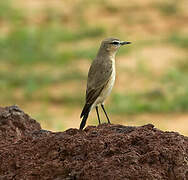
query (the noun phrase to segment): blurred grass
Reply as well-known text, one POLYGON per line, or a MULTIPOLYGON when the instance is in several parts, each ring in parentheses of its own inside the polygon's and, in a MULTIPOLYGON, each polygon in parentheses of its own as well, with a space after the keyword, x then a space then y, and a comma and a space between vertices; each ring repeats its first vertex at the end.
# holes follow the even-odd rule
POLYGON ((26 13, 22 9, 14 8, 12 5, 12 1, 8 0, 9 1, 2 0, 0 3, 0 22, 6 22, 7 32, 0 35, 0 57, 1 61, 10 61, 15 64, 21 65, 25 65, 39 62, 46 63, 51 63, 60 64, 76 58, 90 58, 94 56, 93 49, 97 49, 95 47, 85 48, 86 49, 72 48, 66 48, 66 44, 69 43, 75 44, 80 41, 86 39, 90 39, 102 36, 105 32, 104 28, 100 26, 96 27, 97 26, 92 27, 85 24, 81 24, 79 28, 76 29, 68 28, 60 23, 59 16, 55 16, 55 10, 51 9, 46 9, 47 17, 46 19, 47 23, 34 24, 27 23, 28 18, 26 13))
POLYGON ((162 15, 168 16, 172 16, 177 15, 177 12, 178 14, 180 10, 179 9, 179 5, 178 1, 174 0, 168 1, 170 0, 166 0, 162 1, 156 2, 154 4, 154 7, 156 7, 162 15))
MULTIPOLYGON (((158 80, 161 84, 161 89, 157 89, 141 92, 134 92, 127 94, 119 93, 115 93, 112 98, 113 103, 110 107, 110 111, 115 114, 134 114, 148 112, 153 113, 186 112, 188 112, 188 60, 187 58, 182 60, 182 59, 178 60, 175 66, 171 68, 158 80)), ((148 76, 148 72, 144 75, 148 76)))
POLYGON ((77 32, 70 31, 63 28, 59 26, 51 27, 38 27, 34 28, 30 27, 24 27, 18 27, 12 31, 6 34, 6 36, 0 38, 0 59, 7 61, 12 61, 15 65, 16 63, 21 64, 30 64, 39 62, 48 63, 63 63, 75 58, 91 58, 93 55, 93 48, 79 49, 72 49, 62 48, 60 52, 58 49, 59 46, 63 46, 64 43, 71 42, 75 43, 80 40, 86 38, 91 38, 99 36, 103 34, 104 30, 101 28, 92 28, 88 27, 83 30, 81 29, 77 32))
POLYGON ((188 49, 188 36, 187 34, 183 34, 182 32, 182 34, 175 32, 173 33, 171 33, 168 38, 167 41, 169 43, 174 45, 175 46, 182 48, 186 50, 188 49))
POLYGON ((153 113, 157 113, 184 112, 188 112, 188 95, 187 91, 188 89, 186 89, 186 90, 180 93, 174 93, 168 92, 165 94, 163 94, 159 92, 154 92, 136 93, 124 95, 122 94, 114 94, 113 99, 113 103, 110 108, 110 111, 115 114, 129 114, 146 113, 144 112, 153 113))

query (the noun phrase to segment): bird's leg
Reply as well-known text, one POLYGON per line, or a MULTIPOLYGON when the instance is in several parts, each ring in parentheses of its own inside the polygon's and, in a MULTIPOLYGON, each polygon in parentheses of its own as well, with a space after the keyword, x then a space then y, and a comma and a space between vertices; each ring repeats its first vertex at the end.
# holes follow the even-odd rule
POLYGON ((98 110, 98 106, 96 106, 96 110, 99 123, 100 124, 101 124, 99 114, 98 110))
POLYGON ((108 116, 106 112, 103 104, 101 104, 101 106, 104 112, 109 124, 111 124, 108 116))

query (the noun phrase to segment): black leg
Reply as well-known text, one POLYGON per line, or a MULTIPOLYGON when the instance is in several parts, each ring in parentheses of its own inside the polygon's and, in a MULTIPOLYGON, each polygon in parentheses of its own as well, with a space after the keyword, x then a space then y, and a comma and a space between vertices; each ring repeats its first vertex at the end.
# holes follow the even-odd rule
POLYGON ((96 106, 96 110, 99 123, 100 124, 101 124, 99 114, 98 110, 98 106, 96 106))
POLYGON ((106 112, 103 104, 101 104, 101 106, 105 114, 109 124, 111 124, 108 116, 106 112))

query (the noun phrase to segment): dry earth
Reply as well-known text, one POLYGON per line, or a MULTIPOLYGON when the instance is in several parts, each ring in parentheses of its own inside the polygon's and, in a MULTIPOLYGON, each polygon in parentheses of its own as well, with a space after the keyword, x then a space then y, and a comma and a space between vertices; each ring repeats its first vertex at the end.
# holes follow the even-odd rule
POLYGON ((5 180, 13 179, 18 180, 25 179, 30 180, 47 179, 62 180, 90 179, 109 180, 113 179, 138 180, 184 180, 188 179, 188 138, 177 133, 171 132, 164 132, 157 129, 151 124, 139 127, 134 127, 110 124, 103 124, 97 127, 93 126, 89 126, 83 131, 76 129, 69 129, 63 132, 52 132, 41 129, 40 124, 26 114, 16 106, 12 106, 4 108, 0 108, 0 179, 5 180))

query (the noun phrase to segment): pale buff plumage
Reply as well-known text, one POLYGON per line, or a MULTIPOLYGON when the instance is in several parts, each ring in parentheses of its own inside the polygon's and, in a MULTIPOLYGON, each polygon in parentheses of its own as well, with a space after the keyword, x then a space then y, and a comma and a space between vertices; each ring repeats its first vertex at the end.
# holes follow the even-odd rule
POLYGON ((130 42, 121 41, 115 38, 110 38, 103 40, 99 49, 97 56, 93 61, 91 65, 89 70, 87 83, 86 98, 85 106, 84 107, 81 114, 81 118, 83 117, 82 121, 80 125, 80 130, 84 127, 90 111, 92 108, 96 108, 98 119, 100 124, 100 120, 98 110, 98 105, 102 105, 101 106, 107 118, 109 124, 111 122, 110 121, 104 108, 103 104, 105 100, 109 95, 113 87, 115 80, 115 73, 116 75, 115 66, 115 55, 120 46, 127 44, 130 44, 130 42))

